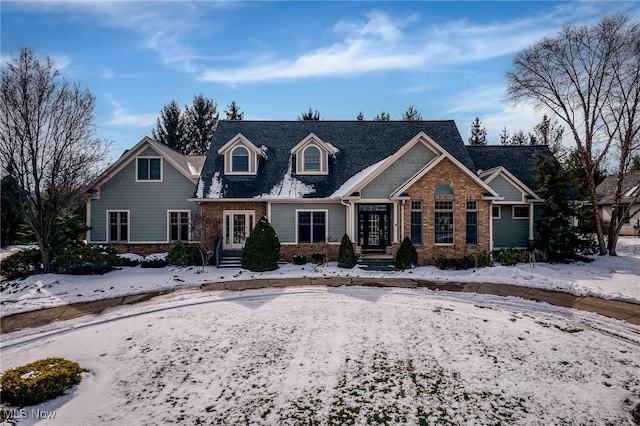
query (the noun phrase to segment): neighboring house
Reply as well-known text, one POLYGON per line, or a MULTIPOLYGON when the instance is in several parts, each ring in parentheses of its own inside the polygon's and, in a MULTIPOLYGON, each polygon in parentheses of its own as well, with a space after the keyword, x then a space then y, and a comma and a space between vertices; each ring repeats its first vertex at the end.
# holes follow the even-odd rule
POLYGON ((241 250, 257 219, 265 214, 280 237, 282 258, 289 259, 297 252, 308 256, 319 250, 335 260, 342 235, 346 232, 355 243, 357 252, 394 254, 403 238, 410 237, 419 253, 419 264, 430 263, 439 256, 456 257, 504 247, 525 247, 535 236, 536 205, 544 201, 537 195, 533 172, 533 153, 552 155, 546 147, 465 146, 454 121, 220 121, 201 174, 193 202, 201 205, 203 214, 216 222, 207 237, 222 237, 223 250, 241 250))
POLYGON ((89 243, 108 243, 122 252, 135 252, 143 254, 161 251, 165 251, 177 241, 195 241, 200 239, 191 229, 193 215, 199 212, 198 206, 188 200, 192 197, 205 157, 201 156, 185 156, 161 143, 146 137, 131 149, 127 151, 112 165, 107 169, 91 187, 91 197, 86 206, 87 225, 91 227, 87 237, 89 243))
MULTIPOLYGON (((640 172, 631 172, 624 176, 622 184, 622 196, 617 214, 618 221, 622 218, 626 210, 630 208, 631 219, 627 218, 621 228, 620 235, 638 235, 638 228, 640 228, 640 215, 636 213, 640 210, 640 172), (637 225, 635 229, 633 225, 637 225)), ((599 200, 599 207, 601 217, 605 226, 608 227, 611 222, 613 207, 615 203, 615 197, 617 182, 617 176, 608 176, 597 186, 596 190, 599 200)))

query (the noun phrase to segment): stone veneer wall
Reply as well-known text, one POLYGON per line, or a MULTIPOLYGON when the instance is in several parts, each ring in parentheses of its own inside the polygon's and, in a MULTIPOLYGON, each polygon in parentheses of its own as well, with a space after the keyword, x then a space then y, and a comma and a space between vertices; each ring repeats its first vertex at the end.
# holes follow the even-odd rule
MULTIPOLYGON (((423 206, 423 244, 416 246, 420 265, 433 264, 434 259, 442 256, 452 258, 461 257, 467 254, 476 254, 484 251, 489 253, 490 243, 490 201, 482 201, 482 195, 485 190, 474 180, 448 159, 444 159, 408 189, 408 193, 411 200, 422 200, 423 206), (434 205, 436 200, 450 200, 454 200, 454 241, 453 245, 442 246, 434 244, 434 205), (470 246, 466 245, 466 201, 477 201, 478 213, 478 245, 470 246), (454 196, 435 196, 437 186, 448 185, 454 192, 454 196)), ((404 212, 404 236, 411 236, 411 220, 410 201, 406 202, 404 212)), ((393 250, 394 256, 399 245, 394 244, 393 250)))

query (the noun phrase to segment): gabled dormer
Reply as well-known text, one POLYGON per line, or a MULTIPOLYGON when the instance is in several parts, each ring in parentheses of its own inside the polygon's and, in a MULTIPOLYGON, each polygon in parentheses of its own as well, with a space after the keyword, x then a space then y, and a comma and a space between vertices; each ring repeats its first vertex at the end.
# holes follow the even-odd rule
POLYGON ((218 151, 219 154, 224 156, 224 175, 257 175, 259 157, 266 157, 265 153, 266 147, 259 148, 243 135, 239 133, 222 146, 218 151))
POLYGON ((313 133, 311 133, 292 148, 291 153, 295 161, 295 173, 299 175, 327 175, 329 172, 329 156, 334 156, 338 152, 337 148, 330 144, 325 142, 313 133))

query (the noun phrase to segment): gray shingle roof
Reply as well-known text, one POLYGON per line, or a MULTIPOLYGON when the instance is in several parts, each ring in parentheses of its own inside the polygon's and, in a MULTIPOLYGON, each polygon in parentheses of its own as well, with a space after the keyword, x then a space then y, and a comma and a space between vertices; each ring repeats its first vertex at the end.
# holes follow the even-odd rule
MULTIPOLYGON (((596 191, 600 199, 600 204, 613 204, 615 200, 615 195, 617 183, 617 176, 613 175, 612 176, 608 176, 597 186, 596 191)), ((622 186, 622 202, 630 202, 634 197, 640 188, 636 188, 629 197, 623 196, 636 186, 640 186, 640 172, 631 172, 624 176, 622 186)))
POLYGON ((340 150, 335 157, 329 157, 329 174, 321 176, 294 176, 305 184, 314 186, 315 192, 305 195, 306 198, 324 198, 329 196, 351 177, 365 168, 391 155, 422 131, 430 137, 465 166, 475 173, 475 168, 454 121, 264 121, 232 121, 220 120, 201 174, 203 186, 202 198, 207 198, 214 173, 219 172, 222 186, 222 198, 251 198, 267 193, 282 180, 288 169, 292 148, 311 133, 340 150), (258 147, 262 145, 267 146, 267 159, 260 159, 257 176, 224 176, 223 156, 218 153, 218 149, 239 133, 242 134, 258 147))
POLYGON ((476 169, 481 170, 488 170, 496 167, 503 166, 520 181, 533 191, 537 191, 537 185, 535 181, 535 171, 534 154, 539 153, 545 157, 553 155, 547 146, 539 146, 489 145, 483 146, 467 146, 468 151, 475 165, 476 169))

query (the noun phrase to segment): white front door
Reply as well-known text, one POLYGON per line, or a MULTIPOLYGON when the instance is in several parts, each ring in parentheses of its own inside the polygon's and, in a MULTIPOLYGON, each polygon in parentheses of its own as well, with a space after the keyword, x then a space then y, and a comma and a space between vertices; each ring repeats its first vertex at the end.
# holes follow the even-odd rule
POLYGON ((245 242, 252 230, 254 225, 254 211, 224 211, 224 231, 223 249, 228 250, 242 250, 245 242))

